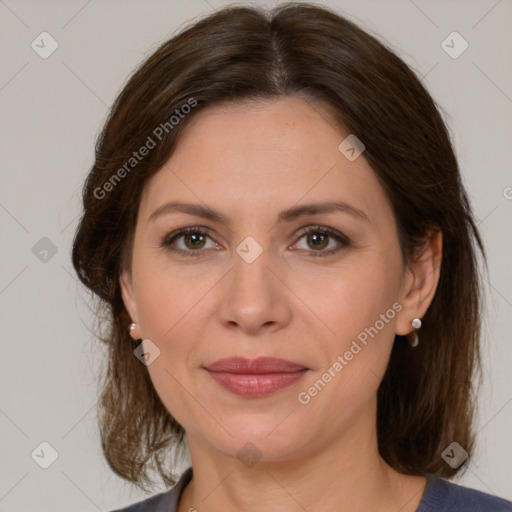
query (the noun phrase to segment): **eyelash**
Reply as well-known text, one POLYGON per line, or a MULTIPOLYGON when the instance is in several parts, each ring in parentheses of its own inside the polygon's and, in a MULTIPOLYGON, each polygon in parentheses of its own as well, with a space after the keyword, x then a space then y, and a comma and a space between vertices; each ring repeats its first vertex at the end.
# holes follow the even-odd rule
MULTIPOLYGON (((209 237, 208 230, 200 227, 183 228, 166 236, 162 242, 162 247, 166 248, 173 252, 189 257, 200 257, 204 249, 192 250, 184 250, 176 248, 171 245, 175 240, 182 236, 189 234, 198 234, 209 237)), ((318 225, 314 226, 310 226, 301 230, 298 235, 298 240, 311 233, 326 235, 338 242, 344 247, 349 247, 351 243, 350 239, 337 231, 327 227, 318 225)), ((319 251, 310 251, 312 257, 327 257, 335 255, 343 248, 339 247, 335 249, 319 251)))

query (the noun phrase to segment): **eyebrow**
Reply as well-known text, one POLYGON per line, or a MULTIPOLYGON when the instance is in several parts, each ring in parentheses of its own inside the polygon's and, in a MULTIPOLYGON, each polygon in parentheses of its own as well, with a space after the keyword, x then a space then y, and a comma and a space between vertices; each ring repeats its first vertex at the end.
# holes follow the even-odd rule
MULTIPOLYGON (((311 203, 293 207, 280 212, 278 216, 278 222, 290 222, 303 216, 327 213, 340 212, 348 214, 365 221, 371 222, 365 212, 345 202, 333 201, 320 203, 311 203)), ((177 201, 172 201, 162 205, 153 212, 148 219, 148 223, 163 215, 179 212, 206 219, 211 221, 226 224, 230 223, 224 214, 205 205, 189 203, 185 203, 177 201)))

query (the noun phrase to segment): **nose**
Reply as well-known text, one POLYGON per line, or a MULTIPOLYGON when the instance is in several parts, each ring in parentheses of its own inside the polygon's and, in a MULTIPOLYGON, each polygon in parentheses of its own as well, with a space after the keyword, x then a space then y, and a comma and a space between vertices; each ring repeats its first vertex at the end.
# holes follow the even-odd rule
POLYGON ((291 319, 292 313, 290 299, 291 291, 285 286, 286 280, 280 273, 278 265, 270 261, 269 253, 264 250, 258 258, 250 263, 235 254, 234 259, 234 267, 228 275, 222 292, 223 294, 218 312, 219 320, 227 327, 231 329, 238 329, 248 335, 255 335, 266 332, 274 332, 287 326, 291 319))

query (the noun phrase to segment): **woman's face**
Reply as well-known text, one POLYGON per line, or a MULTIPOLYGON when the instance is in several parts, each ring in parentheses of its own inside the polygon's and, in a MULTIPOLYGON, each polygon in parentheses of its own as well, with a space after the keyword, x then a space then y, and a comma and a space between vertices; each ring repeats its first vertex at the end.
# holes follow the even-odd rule
POLYGON ((249 442, 266 460, 282 460, 309 452, 347 436, 366 436, 375 429, 376 392, 384 374, 396 332, 406 335, 411 317, 406 300, 413 276, 403 266, 394 216, 386 195, 364 157, 338 146, 350 134, 341 132, 320 104, 310 104, 294 96, 271 101, 211 107, 197 114, 186 128, 172 157, 147 184, 142 195, 135 233, 131 274, 124 272, 121 281, 125 304, 137 326, 134 335, 145 339, 144 347, 151 355, 147 369, 162 402, 186 431, 188 440, 233 457, 249 442), (262 368, 241 376, 234 367, 218 374, 209 370, 217 360, 235 357, 251 359, 264 357, 279 358, 299 366, 262 368), (162 207, 172 201, 184 205, 181 210, 162 207), (321 209, 331 203, 342 203, 338 208, 321 209), (191 228, 189 233, 172 235, 182 228, 191 228), (203 215, 206 210, 216 212, 219 217, 203 215))

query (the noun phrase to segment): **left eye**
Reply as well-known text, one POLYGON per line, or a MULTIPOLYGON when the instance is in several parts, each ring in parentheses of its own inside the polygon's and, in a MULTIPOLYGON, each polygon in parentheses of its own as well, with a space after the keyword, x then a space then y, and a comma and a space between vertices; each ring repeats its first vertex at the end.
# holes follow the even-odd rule
POLYGON ((305 238, 306 247, 298 247, 302 250, 310 251, 311 255, 315 257, 320 256, 320 257, 333 254, 339 251, 342 246, 349 246, 350 242, 348 238, 340 233, 331 229, 322 227, 311 227, 304 230, 299 236, 299 241, 305 238))

